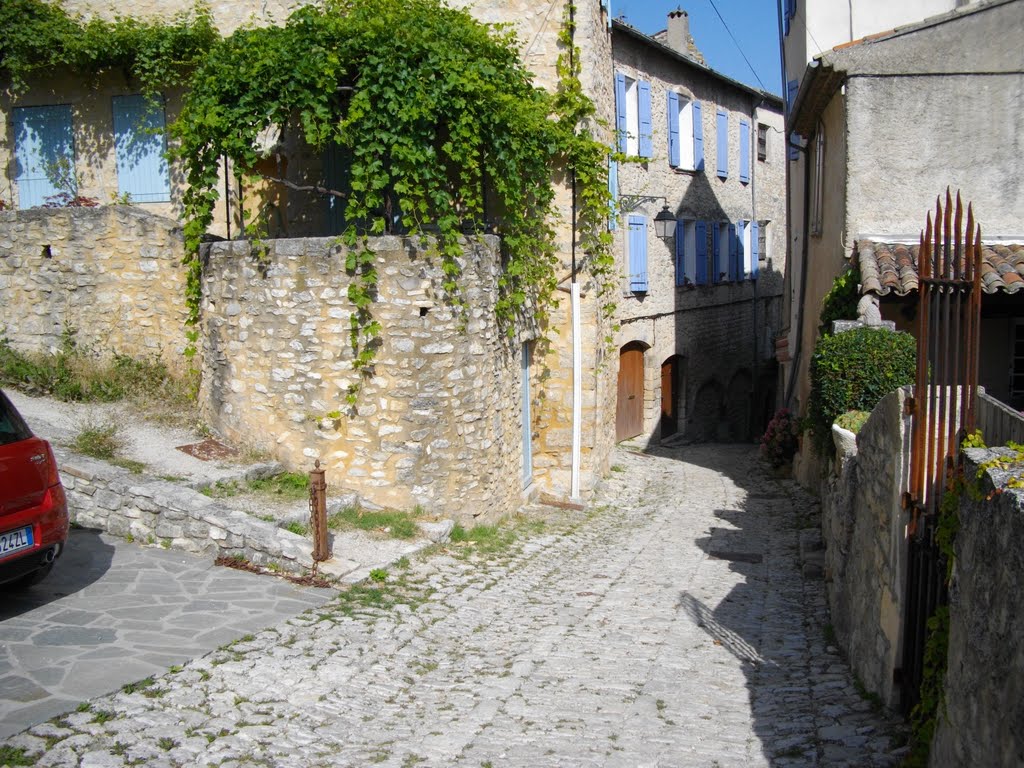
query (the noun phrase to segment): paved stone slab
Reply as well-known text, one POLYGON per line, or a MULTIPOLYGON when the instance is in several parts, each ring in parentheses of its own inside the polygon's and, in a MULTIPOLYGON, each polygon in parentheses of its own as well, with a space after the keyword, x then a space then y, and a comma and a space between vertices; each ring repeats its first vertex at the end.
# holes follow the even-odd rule
POLYGON ((392 572, 384 585, 368 585, 189 663, 143 690, 93 699, 90 710, 30 729, 6 741, 44 766, 91 764, 334 766, 732 766, 893 766, 901 756, 889 738, 902 730, 898 721, 876 713, 858 695, 849 670, 825 640, 826 606, 822 581, 805 577, 799 565, 799 529, 816 508, 793 486, 766 476, 748 447, 691 446, 644 457, 620 451, 614 471, 588 513, 565 511, 559 522, 508 552, 483 555, 458 547, 392 572))
POLYGON ((334 591, 297 587, 282 580, 213 566, 208 559, 135 544, 90 530, 72 529, 68 550, 45 581, 21 593, 5 593, 0 611, 0 737, 5 737, 73 708, 83 701, 116 690, 126 683, 167 672, 170 667, 206 653, 220 645, 326 602, 334 591))

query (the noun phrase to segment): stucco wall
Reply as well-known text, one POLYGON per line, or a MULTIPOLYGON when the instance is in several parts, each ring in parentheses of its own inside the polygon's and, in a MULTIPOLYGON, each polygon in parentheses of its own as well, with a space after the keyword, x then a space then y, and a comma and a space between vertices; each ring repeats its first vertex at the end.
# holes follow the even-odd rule
POLYGON ((909 420, 902 415, 906 392, 899 390, 883 397, 857 436, 857 454, 845 462, 839 475, 830 477, 822 483, 822 518, 828 599, 834 632, 854 671, 867 690, 877 693, 888 706, 896 706, 898 691, 893 682, 893 670, 901 665, 901 642, 906 542, 905 537, 906 517, 900 507, 900 496, 906 485, 908 466, 903 448, 909 444, 909 420))
POLYGON ((1024 209, 1024 179, 1020 173, 1022 145, 1016 117, 1024 112, 1024 74, 985 76, 936 76, 852 79, 846 84, 850 118, 849 133, 848 237, 878 234, 917 235, 923 228, 928 211, 934 213, 936 197, 950 187, 954 194, 959 190, 965 202, 972 202, 984 236, 1021 234, 1020 210, 1024 209), (880 175, 879 147, 884 147, 884 173, 880 175), (937 108, 943 117, 935 119, 937 108))
POLYGON ((465 320, 444 299, 440 266, 409 240, 387 237, 372 240, 380 280, 372 313, 383 329, 372 378, 366 379, 353 410, 346 402, 347 389, 361 378, 353 369, 349 322, 354 309, 348 298, 344 250, 329 239, 273 240, 263 260, 252 257, 247 243, 213 243, 205 273, 202 326, 207 341, 200 403, 210 424, 228 436, 264 448, 293 469, 309 467, 316 458, 326 467, 331 482, 382 506, 408 509, 419 503, 429 510, 469 518, 483 515, 490 520, 512 511, 521 503, 520 340, 508 338, 493 313, 500 267, 496 237, 468 246, 460 286, 468 310, 465 320))
POLYGON ((774 406, 773 341, 781 329, 781 298, 786 246, 785 221, 785 151, 780 110, 759 96, 704 71, 620 30, 613 33, 614 70, 650 83, 653 158, 618 164, 619 195, 665 195, 670 211, 679 218, 710 222, 721 223, 755 220, 770 221, 756 284, 750 280, 704 286, 676 286, 675 239, 659 240, 654 231, 653 218, 661 209, 662 201, 642 203, 633 213, 647 217, 647 292, 634 294, 628 287, 627 215, 619 215, 613 243, 623 284, 615 315, 621 326, 615 338, 618 348, 639 341, 646 345, 643 431, 639 440, 659 439, 662 408, 661 365, 675 355, 683 357, 682 391, 679 403, 679 432, 693 439, 746 439, 750 436, 751 410, 761 416, 766 396, 774 406), (704 143, 704 171, 683 171, 668 164, 668 91, 701 102, 704 143), (728 111, 728 178, 716 175, 718 108, 728 111), (741 117, 750 124, 750 182, 739 181, 741 117), (768 125, 767 159, 760 162, 757 155, 757 124, 768 125))
POLYGON ((105 206, 96 208, 0 212, 0 330, 16 348, 34 352, 43 349, 59 350, 65 328, 75 329, 77 345, 105 355, 158 356, 174 369, 183 367, 185 300, 182 235, 175 221, 147 213, 132 206, 105 206))

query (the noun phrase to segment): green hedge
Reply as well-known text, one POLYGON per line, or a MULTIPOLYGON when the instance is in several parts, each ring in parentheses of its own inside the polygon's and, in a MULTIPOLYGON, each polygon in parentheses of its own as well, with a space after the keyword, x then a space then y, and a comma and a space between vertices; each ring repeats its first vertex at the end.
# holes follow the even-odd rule
POLYGON ((811 360, 811 392, 807 419, 818 451, 823 457, 831 453, 831 426, 838 415, 850 410, 870 411, 885 395, 904 385, 914 383, 916 368, 916 340, 908 333, 896 333, 880 328, 859 328, 819 339, 811 360))

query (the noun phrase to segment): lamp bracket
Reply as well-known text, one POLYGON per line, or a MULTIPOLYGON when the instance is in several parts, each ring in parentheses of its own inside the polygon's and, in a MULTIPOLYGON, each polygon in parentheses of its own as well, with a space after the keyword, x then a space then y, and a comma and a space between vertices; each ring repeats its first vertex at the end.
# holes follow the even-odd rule
POLYGON ((651 202, 664 201, 667 206, 668 202, 666 196, 630 195, 620 195, 618 198, 618 209, 623 213, 629 213, 635 210, 643 203, 651 202))

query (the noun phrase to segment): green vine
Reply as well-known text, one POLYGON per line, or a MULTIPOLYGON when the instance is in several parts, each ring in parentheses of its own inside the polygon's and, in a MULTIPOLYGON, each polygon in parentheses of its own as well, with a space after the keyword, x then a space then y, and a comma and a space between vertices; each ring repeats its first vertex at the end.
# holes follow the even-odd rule
MULTIPOLYGON (((124 18, 86 21, 42 0, 8 0, 0 6, 0 18, 8 31, 0 42, 0 70, 15 93, 26 90, 29 77, 61 66, 96 73, 120 67, 150 95, 167 86, 184 85, 184 108, 169 129, 187 184, 183 192, 188 358, 196 355, 202 288, 199 249, 219 197, 219 170, 227 157, 241 176, 253 177, 258 160, 257 136, 271 126, 298 133, 314 151, 334 147, 348 156, 349 180, 343 201, 347 262, 354 369, 371 376, 382 329, 373 314, 379 276, 369 238, 391 231, 417 237, 441 266, 446 300, 465 310, 459 287, 464 234, 479 234, 492 225, 501 238, 503 264, 496 315, 510 337, 529 311, 542 327, 557 281, 552 176, 563 170, 576 178, 578 243, 584 254, 581 263, 604 298, 615 284, 608 222, 607 148, 592 135, 599 128, 594 106, 580 85, 580 54, 574 43, 573 7, 569 5, 559 39, 563 49, 557 63, 558 89, 553 95, 537 87, 519 59, 520 43, 508 29, 484 24, 441 0, 327 0, 298 9, 280 27, 246 28, 219 39, 205 4, 168 22, 124 18)), ((615 305, 605 300, 602 311, 609 318, 615 305)), ((361 383, 347 392, 352 403, 361 383)))
POLYGON ((17 95, 25 91, 32 76, 61 67, 93 74, 120 68, 130 77, 136 78, 143 93, 151 96, 164 87, 182 85, 218 37, 208 7, 200 2, 190 11, 178 14, 171 22, 120 17, 111 22, 98 18, 86 20, 66 12, 60 5, 40 0, 5 0, 0 5, 0 26, 4 31, 0 39, 0 75, 9 80, 10 90, 17 95))
POLYGON ((819 334, 822 338, 832 335, 832 325, 834 320, 855 320, 858 315, 857 309, 859 297, 860 270, 858 265, 854 264, 847 267, 834 281, 830 289, 823 299, 819 320, 819 334))

